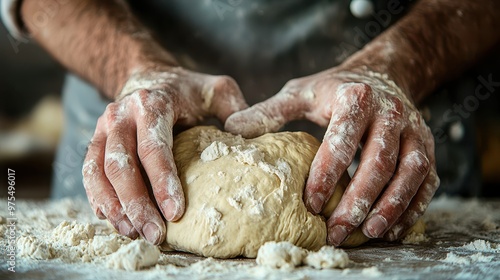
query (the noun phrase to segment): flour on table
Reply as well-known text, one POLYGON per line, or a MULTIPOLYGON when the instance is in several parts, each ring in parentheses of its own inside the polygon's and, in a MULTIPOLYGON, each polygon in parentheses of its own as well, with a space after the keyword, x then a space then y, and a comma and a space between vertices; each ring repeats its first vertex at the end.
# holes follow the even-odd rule
POLYGON ((348 265, 349 261, 348 255, 345 251, 341 249, 337 249, 332 246, 323 246, 319 251, 315 252, 309 252, 304 260, 304 263, 309 266, 317 269, 334 268, 344 268, 348 265))
POLYGON ((144 240, 135 240, 124 246, 109 256, 106 265, 111 268, 122 269, 129 271, 133 271, 137 270, 157 264, 160 255, 160 251, 157 246, 151 244, 144 240))
POLYGON ((303 261, 307 254, 307 251, 304 249, 296 246, 289 242, 268 242, 260 247, 256 260, 257 264, 273 268, 279 268, 289 270, 301 265, 303 261))
POLYGON ((349 262, 348 254, 342 249, 336 249, 332 246, 324 246, 317 252, 307 250, 296 246, 289 242, 276 242, 272 241, 266 243, 260 247, 256 260, 257 264, 268 267, 287 270, 291 270, 296 267, 304 265, 317 269, 345 268, 349 262))
POLYGON ((376 266, 372 266, 372 267, 362 269, 361 274, 368 277, 379 277, 383 275, 383 274, 376 266))

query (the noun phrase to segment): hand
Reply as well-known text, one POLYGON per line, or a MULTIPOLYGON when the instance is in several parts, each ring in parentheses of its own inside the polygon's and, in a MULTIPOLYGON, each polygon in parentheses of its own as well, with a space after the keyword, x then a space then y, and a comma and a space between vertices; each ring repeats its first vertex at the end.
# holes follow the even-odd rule
POLYGON ((439 184, 439 179, 436 174, 433 136, 423 120, 419 112, 406 96, 387 76, 365 70, 354 72, 345 72, 334 68, 314 75, 289 81, 279 93, 268 100, 228 117, 225 126, 226 130, 248 137, 254 137, 264 133, 276 131, 289 121, 304 118, 328 128, 321 145, 312 164, 304 195, 305 204, 312 213, 320 213, 333 193, 336 184, 352 161, 359 146, 362 145, 361 161, 339 204, 327 222, 328 234, 328 243, 339 246, 352 231, 361 225, 364 234, 371 238, 385 237, 391 240, 399 238, 424 212, 439 184))
POLYGON ((193 125, 207 116, 216 116, 223 123, 230 114, 247 107, 238 86, 231 78, 224 76, 213 76, 196 73, 177 67, 164 69, 164 71, 139 71, 131 77, 116 100, 108 105, 105 111, 98 121, 95 133, 88 149, 83 168, 84 185, 91 205, 97 216, 102 219, 107 218, 120 233, 135 238, 139 234, 155 245, 165 241, 166 227, 158 208, 167 221, 176 221, 183 215, 185 208, 184 195, 172 154, 172 129, 174 124, 193 125), (150 200, 146 180, 150 182, 155 201, 150 200), (145 171, 144 178, 141 174, 142 167, 145 171))

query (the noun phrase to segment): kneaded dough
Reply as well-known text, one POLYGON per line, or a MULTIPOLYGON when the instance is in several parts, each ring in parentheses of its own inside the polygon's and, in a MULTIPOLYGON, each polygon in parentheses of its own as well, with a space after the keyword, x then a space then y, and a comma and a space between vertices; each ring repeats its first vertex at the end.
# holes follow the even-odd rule
MULTIPOLYGON (((316 251, 326 244, 326 232, 325 217, 308 212, 303 202, 303 191, 311 163, 320 144, 316 138, 304 132, 291 132, 271 133, 252 139, 246 139, 221 131, 214 127, 198 126, 183 132, 175 138, 173 152, 186 200, 186 211, 181 220, 167 223, 167 244, 174 249, 189 252, 207 257, 228 258, 240 256, 252 258, 256 257, 259 247, 269 241, 287 241, 295 245, 309 250, 316 251)), ((336 187, 335 192, 322 214, 328 217, 336 206, 350 180, 346 174, 336 187)), ((348 246, 357 246, 369 240, 357 229, 343 245, 348 246)))

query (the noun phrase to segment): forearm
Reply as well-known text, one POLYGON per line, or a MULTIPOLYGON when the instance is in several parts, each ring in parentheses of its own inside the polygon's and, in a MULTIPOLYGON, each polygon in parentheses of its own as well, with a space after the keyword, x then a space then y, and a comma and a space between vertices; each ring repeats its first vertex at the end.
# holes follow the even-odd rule
POLYGON ((462 71, 477 60, 500 41, 500 19, 497 14, 500 9, 500 2, 493 0, 465 1, 446 0, 422 0, 417 2, 406 16, 341 65, 340 69, 361 69, 365 66, 372 71, 385 74, 393 81, 416 102, 420 101, 437 87, 462 71))
POLYGON ((119 92, 128 78, 134 70, 160 64, 171 65, 175 64, 175 60, 152 39, 151 35, 134 17, 122 1, 106 0, 95 0, 65 1, 61 4, 54 0, 43 1, 33 0, 24 0, 20 10, 25 26, 35 39, 64 66, 78 74, 93 84, 109 98, 113 99, 119 92), (36 17, 48 7, 52 8, 50 16, 44 20, 43 25, 37 24, 36 17))

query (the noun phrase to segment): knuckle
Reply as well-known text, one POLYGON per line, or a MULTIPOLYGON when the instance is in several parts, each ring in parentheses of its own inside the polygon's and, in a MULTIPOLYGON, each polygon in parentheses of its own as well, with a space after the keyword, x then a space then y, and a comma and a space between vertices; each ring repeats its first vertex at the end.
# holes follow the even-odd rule
POLYGON ((137 152, 140 159, 143 161, 147 160, 149 158, 153 157, 153 158, 157 156, 161 149, 165 147, 165 143, 160 144, 154 141, 148 140, 146 140, 139 143, 137 152))
POLYGON ((349 83, 351 84, 346 84, 342 85, 347 88, 346 89, 344 94, 348 97, 348 102, 364 108, 370 104, 372 104, 373 98, 373 92, 372 88, 368 84, 362 83, 349 83))
POLYGON ((299 88, 301 83, 300 79, 296 79, 291 79, 287 81, 283 87, 284 90, 287 91, 294 91, 298 88, 299 88))
POLYGON ((107 177, 111 180, 117 178, 119 178, 121 174, 122 175, 125 170, 124 166, 116 160, 107 158, 105 160, 104 167, 104 171, 107 177))
POLYGON ((238 85, 235 80, 231 77, 226 75, 222 75, 216 77, 213 87, 216 92, 227 93, 232 93, 239 91, 239 89, 238 85))
POLYGON ((393 174, 395 170, 396 165, 396 161, 394 156, 389 152, 389 151, 385 150, 384 151, 380 151, 377 156, 373 159, 370 165, 371 165, 374 171, 375 172, 381 175, 385 179, 389 179, 393 174))
POLYGON ((412 169, 418 172, 419 174, 424 176, 427 175, 430 169, 430 163, 427 157, 422 152, 418 151, 413 151, 406 155, 404 159, 407 165, 412 169))

